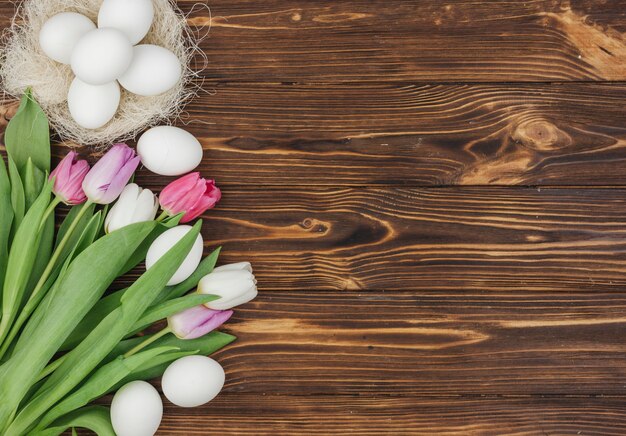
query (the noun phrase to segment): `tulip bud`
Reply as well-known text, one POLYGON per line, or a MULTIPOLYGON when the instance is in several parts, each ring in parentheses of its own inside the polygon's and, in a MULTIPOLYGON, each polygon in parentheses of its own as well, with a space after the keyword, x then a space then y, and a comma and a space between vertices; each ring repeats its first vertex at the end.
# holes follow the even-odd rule
POLYGON ((140 158, 136 156, 135 151, 125 144, 116 144, 95 164, 85 177, 82 186, 89 200, 98 204, 110 204, 118 197, 129 180, 140 162, 140 158))
POLYGON ((148 189, 142 189, 136 183, 131 183, 125 187, 116 203, 109 211, 105 221, 105 231, 109 233, 128 225, 140 222, 150 221, 154 220, 158 209, 158 202, 155 195, 148 189))
POLYGON ((203 277, 198 284, 198 292, 202 294, 209 294, 221 296, 219 299, 206 303, 205 306, 211 309, 220 310, 226 310, 250 301, 258 295, 255 276, 252 273, 252 268, 249 262, 240 262, 215 268, 213 272, 203 277))
POLYGON ((207 210, 213 208, 221 198, 221 191, 215 184, 215 180, 208 180, 201 178, 199 172, 194 172, 180 178, 172 182, 163 189, 160 195, 160 204, 163 210, 170 216, 175 216, 184 211, 184 214, 180 222, 185 223, 195 219, 207 210))
POLYGON ((82 187, 82 183, 86 175, 89 171, 89 165, 87 161, 78 159, 78 154, 71 150, 61 161, 55 169, 50 173, 50 181, 54 178, 53 193, 66 204, 71 205, 76 205, 85 202, 87 198, 82 187))
POLYGON ((209 309, 202 305, 195 307, 185 310, 168 318, 168 325, 171 331, 180 339, 188 340, 201 337, 219 327, 233 315, 233 310, 222 311, 209 309))

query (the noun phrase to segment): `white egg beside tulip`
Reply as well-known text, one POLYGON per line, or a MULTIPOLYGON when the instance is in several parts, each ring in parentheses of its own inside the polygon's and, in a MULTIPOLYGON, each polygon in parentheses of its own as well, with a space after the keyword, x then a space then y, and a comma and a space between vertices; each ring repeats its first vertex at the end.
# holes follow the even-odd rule
POLYGON ((173 52, 160 46, 146 44, 133 47, 133 59, 127 70, 119 77, 119 81, 122 86, 129 91, 135 94, 143 96, 155 96, 163 93, 174 87, 180 79, 182 74, 182 67, 179 59, 173 52))
POLYGON ((118 84, 114 81, 101 85, 90 85, 75 77, 70 87, 68 94, 68 104, 70 113, 75 121, 82 127, 89 129, 96 129, 103 126, 112 119, 118 108, 120 100, 120 89, 118 84))
MULTIPOLYGON (((178 242, 193 228, 187 225, 181 225, 169 229, 155 239, 148 250, 145 263, 146 269, 150 269, 162 256, 178 242)), ((180 283, 187 279, 196 269, 201 261, 203 250, 203 241, 201 235, 198 235, 191 249, 186 258, 167 284, 169 287, 180 283)))
POLYGON ((133 48, 129 40, 121 31, 111 28, 94 29, 85 34, 74 47, 71 58, 71 66, 74 73, 83 82, 93 85, 102 85, 117 79, 127 70, 131 63, 133 56, 133 48))
POLYGON ((151 171, 159 175, 174 176, 185 174, 196 168, 202 160, 203 154, 203 150, 199 141, 190 133, 182 129, 171 126, 159 126, 147 130, 139 139, 137 143, 137 152, 141 159, 143 165, 151 171))
POLYGON ((147 34, 152 24, 154 16, 154 8, 151 0, 104 0, 100 7, 98 17, 98 28, 115 28, 123 32, 128 38, 132 45, 139 43, 147 34))
POLYGON ((49 57, 58 62, 65 64, 69 64, 71 60, 72 51, 79 40, 87 33, 95 29, 95 24, 88 18, 82 14, 71 12, 64 12, 56 15, 47 20, 42 27, 39 34, 39 44, 45 54, 49 57))
POLYGON ((163 374, 162 381, 162 390, 167 399, 174 404, 181 407, 196 407, 207 403, 216 397, 223 387, 225 380, 225 374, 223 369, 219 363, 208 357, 197 355, 183 357, 170 364, 163 374))
POLYGON ((153 436, 156 432, 160 424, 163 413, 163 405, 158 391, 148 383, 144 381, 133 381, 120 388, 114 396, 111 405, 110 413, 112 426, 117 436, 153 436))

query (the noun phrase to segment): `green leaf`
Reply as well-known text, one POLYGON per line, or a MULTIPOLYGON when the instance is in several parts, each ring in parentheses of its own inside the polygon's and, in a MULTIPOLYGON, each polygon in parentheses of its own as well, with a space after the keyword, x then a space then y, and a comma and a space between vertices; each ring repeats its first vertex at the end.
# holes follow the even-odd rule
POLYGON ((67 351, 72 349, 78 345, 103 319, 120 305, 121 298, 127 289, 126 288, 119 291, 117 291, 99 300, 89 313, 84 317, 69 336, 60 349, 60 351, 67 351))
POLYGON ((54 215, 52 212, 46 219, 40 229, 41 233, 37 250, 37 253, 28 284, 23 299, 23 303, 25 303, 42 275, 47 266, 52 254, 52 250, 54 239, 54 215))
POLYGON ((20 336, 10 359, 0 367, 0 423, 6 423, 31 386, 35 383, 45 365, 49 362, 70 333, 115 279, 119 270, 127 261, 130 255, 151 232, 157 224, 153 222, 144 222, 128 226, 97 240, 73 260, 51 290, 37 308, 29 320, 20 336))
POLYGON ((101 406, 89 406, 68 414, 54 422, 51 426, 37 434, 37 436, 57 436, 61 434, 70 427, 86 428, 94 432, 99 436, 116 436, 110 420, 110 412, 108 408, 101 406))
MULTIPOLYGON (((217 351, 236 340, 236 337, 222 332, 214 331, 200 338, 188 340, 182 340, 171 334, 169 334, 151 344, 147 349, 154 347, 172 346, 180 348, 180 353, 189 352, 190 354, 209 355, 217 351)), ((155 378, 160 377, 171 362, 182 356, 172 356, 176 353, 166 353, 154 359, 139 367, 109 392, 116 390, 121 386, 131 381, 138 380, 151 380, 155 378)), ((122 341, 123 344, 128 341, 122 341)), ((129 345, 129 349, 133 348, 129 345)))
MULTIPOLYGON (((103 319, 120 305, 121 299, 127 289, 123 289, 110 294, 99 301, 74 330, 62 347, 60 351, 66 351, 75 347, 103 319)), ((196 287, 201 278, 212 272, 218 259, 221 248, 217 248, 208 256, 203 259, 198 267, 190 277, 178 285, 166 287, 153 302, 152 306, 159 304, 171 298, 177 298, 185 294, 196 287)))
POLYGON ((15 235, 25 214, 25 197, 23 185, 17 168, 10 156, 8 160, 9 166, 9 175, 11 186, 11 203, 14 214, 14 220, 12 230, 12 235, 15 235))
MULTIPOLYGON (((26 303, 12 327, 0 351, 1 356, 5 349, 10 346, 12 342, 24 323, 28 318, 55 283, 57 279, 68 266, 75 256, 92 244, 95 236, 98 232, 98 225, 100 221, 100 210, 92 218, 82 232, 76 244, 69 253, 65 254, 66 258, 60 257, 57 260, 49 276, 41 288, 35 296, 31 294, 26 303)), ((37 274, 34 278, 39 278, 42 274, 37 274)))
MULTIPOLYGON (((65 249, 69 252, 75 245, 82 232, 94 213, 95 204, 91 204, 88 209, 81 218, 74 231, 65 249)), ((55 249, 61 240, 62 240, 83 207, 83 204, 72 207, 60 226, 57 235, 55 246, 55 249)))
MULTIPOLYGON (((57 370, 50 376, 37 394, 20 412, 7 430, 7 435, 19 435, 27 431, 42 414, 79 384, 111 351, 133 326, 175 273, 186 257, 194 243, 200 230, 202 221, 198 221, 186 235, 156 262, 154 266, 141 275, 128 289, 123 296, 121 305, 100 322, 96 328, 74 349, 70 351, 57 370)), ((110 233, 107 237, 114 236, 131 226, 110 233)), ((42 368, 36 372, 35 378, 42 368)))
POLYGON ((24 294, 37 254, 41 233, 39 229, 45 212, 50 201, 51 183, 47 183, 33 207, 28 211, 15 235, 9 255, 7 265, 7 271, 3 287, 2 305, 2 318, 0 322, 0 343, 5 338, 12 323, 23 301, 24 294))
POLYGON ((23 181, 25 200, 25 210, 27 211, 35 201, 44 184, 44 174, 41 170, 34 166, 32 159, 29 156, 24 170, 23 181))
POLYGON ((221 297, 215 295, 193 294, 164 302, 150 308, 146 311, 142 317, 138 320, 133 328, 133 331, 141 331, 155 322, 159 321, 184 310, 210 302, 221 297))
MULTIPOLYGON (((7 170, 5 164, 4 159, 0 154, 0 285, 4 282, 5 273, 8 259, 9 243, 13 218, 13 209, 11 203, 11 186, 7 170)), ((0 303, 1 301, 1 294, 0 296, 0 303)))
POLYGON ((39 168, 42 172, 50 172, 50 136, 48 120, 43 111, 33 97, 30 89, 27 89, 22 99, 17 112, 7 125, 4 137, 7 152, 15 163, 19 172, 23 175, 29 158, 33 160, 34 165, 39 168))
POLYGON ((72 436, 78 436, 76 431, 74 427, 73 426, 71 430, 72 432, 72 436))
POLYGON ((72 257, 78 255, 92 244, 98 235, 99 233, 102 211, 99 211, 93 215, 81 233, 80 237, 72 251, 72 257))
POLYGON ((41 419, 37 425, 37 429, 41 430, 58 418, 89 403, 103 395, 136 369, 160 355, 172 351, 178 351, 177 347, 159 347, 143 351, 127 358, 122 356, 101 367, 97 370, 76 390, 47 412, 41 419))

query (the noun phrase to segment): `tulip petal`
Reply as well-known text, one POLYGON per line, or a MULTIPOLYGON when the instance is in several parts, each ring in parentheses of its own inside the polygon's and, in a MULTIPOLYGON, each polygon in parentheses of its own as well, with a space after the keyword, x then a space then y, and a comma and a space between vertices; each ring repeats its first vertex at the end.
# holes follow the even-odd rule
POLYGON ((183 311, 168 318, 168 324, 173 333, 179 338, 187 340, 201 337, 219 327, 232 316, 233 311, 221 311, 209 309, 201 305, 183 311))
POLYGON ((104 204, 108 204, 112 202, 117 198, 139 164, 140 158, 135 156, 135 152, 125 144, 116 144, 100 159, 88 173, 83 182, 83 188, 88 198, 95 203, 104 204))
POLYGON ((226 322, 232 316, 234 312, 231 310, 227 310, 223 311, 215 311, 215 315, 204 323, 200 325, 193 329, 185 339, 195 339, 203 336, 216 329, 226 322))
POLYGON ((140 190, 139 186, 133 183, 126 186, 115 203, 108 212, 105 222, 105 230, 110 233, 131 223, 134 210, 140 190))
POLYGON ((239 263, 235 263, 224 265, 214 268, 213 272, 231 271, 246 270, 250 272, 251 273, 253 272, 252 267, 250 262, 237 262, 239 263))
POLYGON ((249 301, 257 296, 256 280, 253 274, 244 269, 232 270, 228 270, 215 271, 202 278, 198 285, 198 293, 218 295, 222 298, 206 304, 207 307, 222 310, 231 308, 249 301))
POLYGON ((158 209, 158 204, 154 195, 151 190, 147 189, 142 189, 137 197, 133 215, 131 220, 133 223, 154 220, 158 209))
POLYGON ((113 178, 108 186, 104 198, 105 204, 113 202, 119 195, 124 187, 128 182, 138 166, 140 162, 140 158, 137 156, 126 163, 113 178))
POLYGON ((206 307, 217 310, 225 310, 233 308, 242 305, 251 301, 258 296, 258 291, 256 286, 252 286, 245 292, 229 300, 224 300, 220 299, 205 304, 206 307))
POLYGON ((86 200, 86 196, 82 188, 82 182, 89 170, 89 164, 84 160, 79 160, 77 152, 70 151, 62 160, 59 164, 51 173, 49 178, 54 180, 53 191, 64 203, 72 205, 80 204, 86 200))

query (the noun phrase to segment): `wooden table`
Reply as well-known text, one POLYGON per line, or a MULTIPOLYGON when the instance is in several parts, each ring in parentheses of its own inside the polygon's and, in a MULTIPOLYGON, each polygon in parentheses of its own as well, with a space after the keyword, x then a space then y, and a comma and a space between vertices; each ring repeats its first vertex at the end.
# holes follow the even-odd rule
MULTIPOLYGON (((227 329, 240 339, 216 356, 228 373, 224 392, 206 407, 185 410, 168 404, 160 435, 261 434, 613 434, 626 435, 626 0, 521 1, 275 0, 211 0, 211 31, 201 45, 209 63, 202 73, 203 91, 188 107, 187 128, 201 139, 206 151, 202 174, 216 178, 225 195, 218 208, 204 215, 206 248, 223 245, 223 262, 252 261, 261 287, 258 299, 238 309, 227 329)), ((208 13, 187 0, 178 2, 193 26, 209 25, 208 13)), ((164 186, 159 178, 141 172, 138 182, 153 189, 164 186)), ((14 5, 3 0, 1 16, 6 26, 14 5)))

